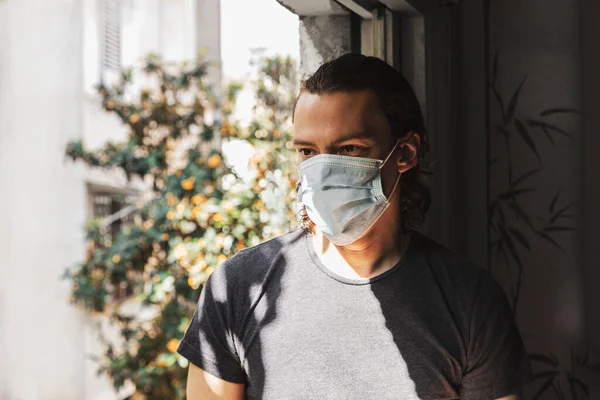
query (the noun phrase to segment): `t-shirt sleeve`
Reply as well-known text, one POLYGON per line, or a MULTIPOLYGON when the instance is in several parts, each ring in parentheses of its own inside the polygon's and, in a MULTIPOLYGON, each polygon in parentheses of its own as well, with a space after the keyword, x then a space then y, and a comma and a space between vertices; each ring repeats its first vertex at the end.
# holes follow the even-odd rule
POLYGON ((508 302, 504 292, 488 273, 484 272, 481 277, 479 285, 472 310, 467 347, 467 353, 468 365, 463 375, 460 399, 465 400, 498 399, 513 394, 518 394, 521 390, 532 378, 530 363, 508 302))
POLYGON ((235 347, 234 336, 234 300, 232 293, 236 283, 232 281, 231 273, 225 263, 216 268, 205 284, 200 295, 192 320, 179 345, 178 352, 196 366, 223 380, 235 383, 245 383, 245 376, 235 347))

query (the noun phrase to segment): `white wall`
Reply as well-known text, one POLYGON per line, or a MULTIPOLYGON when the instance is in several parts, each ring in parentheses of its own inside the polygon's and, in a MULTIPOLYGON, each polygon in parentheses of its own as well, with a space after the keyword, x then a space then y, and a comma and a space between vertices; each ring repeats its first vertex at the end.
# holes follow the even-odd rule
POLYGON ((63 157, 65 143, 81 134, 81 4, 79 0, 3 0, 3 50, 0 101, 0 183, 2 193, 0 197, 2 290, 3 297, 0 323, 4 386, 2 399, 84 399, 84 388, 81 372, 84 366, 83 357, 82 314, 68 305, 68 284, 58 280, 66 266, 76 261, 83 251, 84 195, 83 169, 66 164, 63 157))
MULTIPOLYGON (((99 79, 99 29, 97 17, 98 0, 0 0, 0 254, 0 367, 0 400, 51 400, 118 399, 108 380, 95 377, 95 365, 86 359, 86 354, 99 352, 93 326, 95 321, 68 304, 69 284, 60 280, 61 273, 83 257, 84 224, 88 214, 86 183, 96 183, 118 187, 124 184, 119 175, 91 171, 78 164, 65 161, 64 152, 68 141, 80 138, 93 147, 97 147, 107 140, 119 140, 126 134, 116 118, 100 109, 100 99, 92 89, 99 79)), ((135 64, 151 51, 164 54, 170 60, 194 58, 196 52, 197 36, 195 0, 123 0, 122 58, 125 65, 135 64)), ((217 31, 208 36, 219 55, 219 25, 215 23, 217 31)), ((203 0, 214 13, 220 0, 203 0)))
MULTIPOLYGON (((8 66, 8 7, 6 2, 0 1, 0 156, 1 156, 2 143, 4 142, 6 135, 5 125, 2 123, 3 119, 3 115, 1 111, 5 107, 6 96, 2 96, 6 83, 6 70, 8 66)), ((5 394, 7 390, 7 379, 6 381, 7 370, 5 350, 1 344, 6 342, 4 338, 3 319, 6 301, 4 293, 4 284, 5 280, 0 280, 0 400, 8 396, 5 394)), ((6 213, 0 213, 0 242, 4 243, 8 241, 8 229, 2 228, 7 226, 6 213)), ((6 264, 3 260, 0 264, 0 274, 4 275, 6 264)), ((0 168, 4 165, 0 159, 0 168)), ((2 190, 0 193, 0 202, 2 197, 2 190)))

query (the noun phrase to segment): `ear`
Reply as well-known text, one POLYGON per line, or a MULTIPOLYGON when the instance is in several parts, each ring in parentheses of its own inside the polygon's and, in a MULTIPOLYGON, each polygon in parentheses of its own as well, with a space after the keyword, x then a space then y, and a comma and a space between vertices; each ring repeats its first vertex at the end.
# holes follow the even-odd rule
POLYGON ((397 168, 399 173, 404 173, 408 171, 414 167, 418 162, 418 157, 421 140, 420 135, 416 132, 412 131, 407 134, 407 138, 399 144, 401 156, 398 160, 397 168))

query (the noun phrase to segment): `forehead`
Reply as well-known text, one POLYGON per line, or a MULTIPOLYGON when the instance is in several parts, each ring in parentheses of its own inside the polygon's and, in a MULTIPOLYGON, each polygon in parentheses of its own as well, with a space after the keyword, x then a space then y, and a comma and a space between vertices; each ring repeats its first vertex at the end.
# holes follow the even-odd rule
POLYGON ((378 139, 388 135, 389 125, 385 116, 378 107, 376 95, 370 91, 357 91, 355 92, 337 92, 321 94, 314 94, 305 92, 300 95, 296 107, 294 117, 294 130, 296 138, 300 138, 308 140, 317 135, 320 139, 329 138, 333 140, 338 136, 359 133, 366 133, 378 139))

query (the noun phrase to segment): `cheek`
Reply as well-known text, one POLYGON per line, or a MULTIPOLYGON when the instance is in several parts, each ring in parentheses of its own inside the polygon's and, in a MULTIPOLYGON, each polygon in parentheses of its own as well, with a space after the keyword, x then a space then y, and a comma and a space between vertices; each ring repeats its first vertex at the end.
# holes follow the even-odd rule
POLYGON ((385 157, 385 155, 381 148, 377 143, 370 148, 368 152, 368 156, 369 158, 383 160, 385 157))

